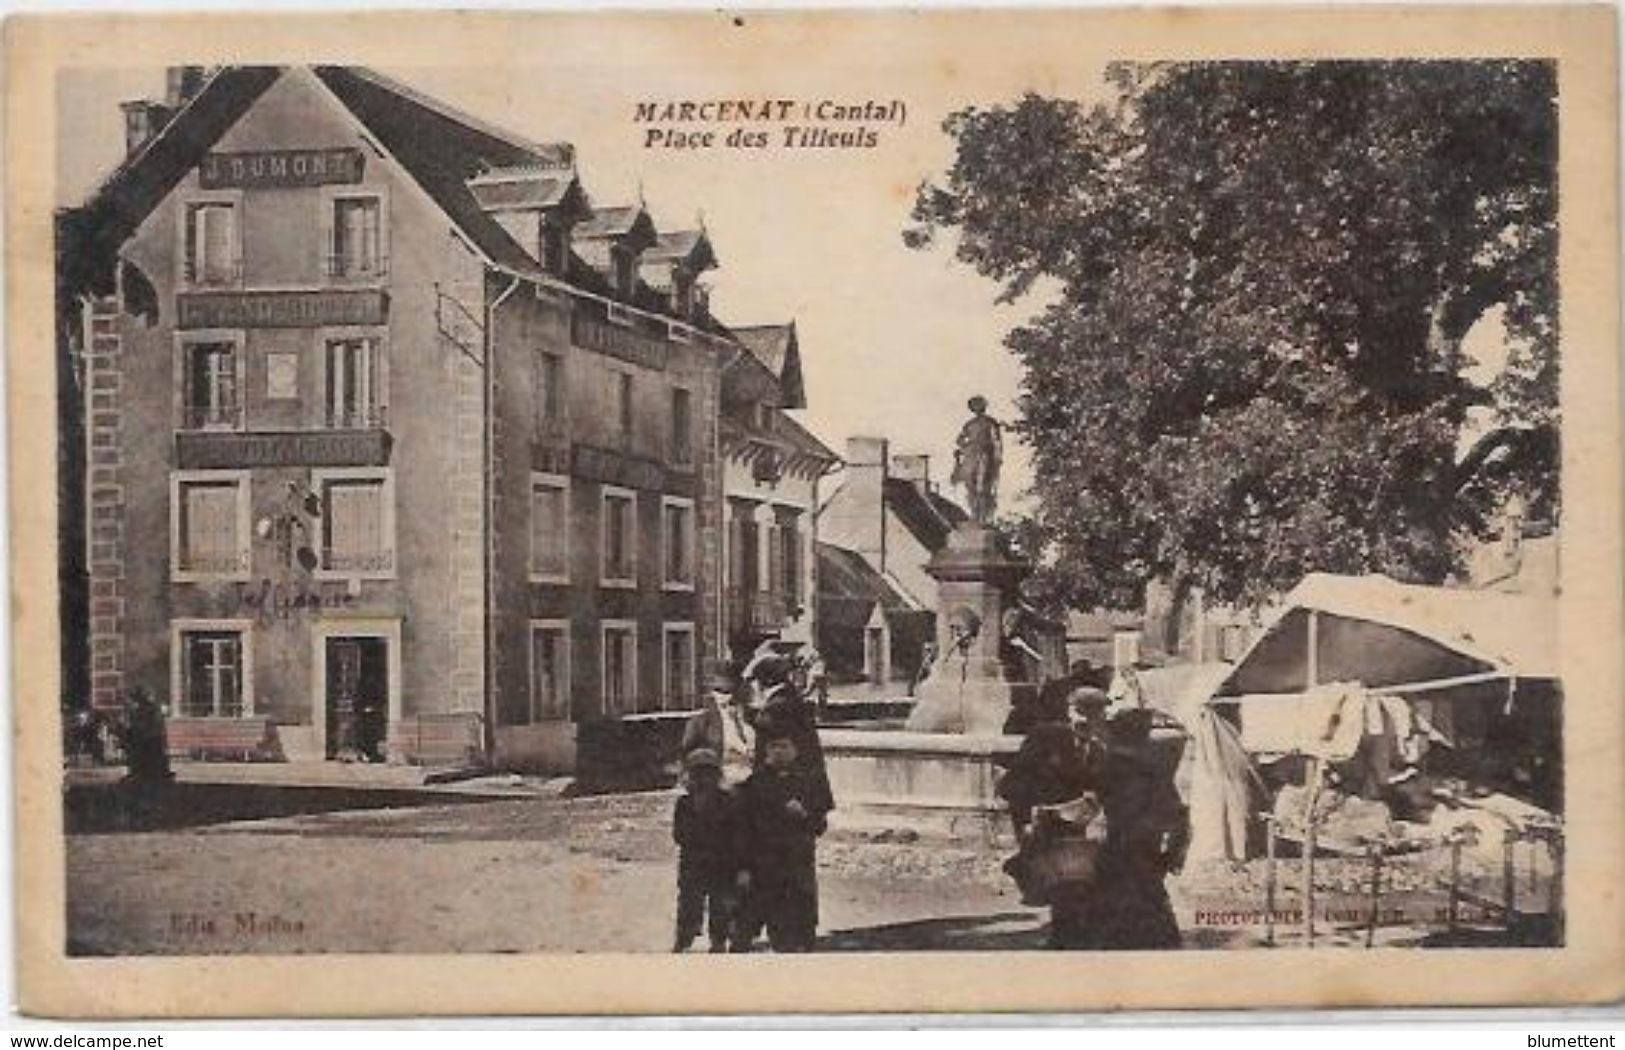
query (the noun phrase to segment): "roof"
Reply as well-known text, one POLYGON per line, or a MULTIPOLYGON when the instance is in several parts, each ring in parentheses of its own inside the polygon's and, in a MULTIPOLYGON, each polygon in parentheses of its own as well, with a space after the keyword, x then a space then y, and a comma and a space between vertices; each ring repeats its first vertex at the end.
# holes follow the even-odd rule
POLYGON ((469 180, 469 187, 477 202, 486 210, 509 208, 553 208, 564 202, 577 183, 572 175, 555 171, 521 173, 513 169, 498 169, 490 173, 469 180))
POLYGON ((670 293, 673 286, 673 275, 681 268, 685 268, 690 275, 696 275, 716 266, 717 260, 704 230, 681 230, 672 232, 659 232, 654 244, 644 251, 640 259, 639 276, 654 289, 670 293))
POLYGON ((935 552, 944 546, 953 528, 967 520, 968 516, 952 502, 934 492, 927 492, 918 484, 896 477, 887 477, 883 484, 883 499, 899 520, 928 550, 935 552))
POLYGON ((818 597, 819 617, 825 626, 840 629, 861 629, 869 622, 877 602, 889 620, 908 617, 923 611, 859 553, 819 541, 817 548, 819 591, 818 597))
MULTIPOLYGON (((553 171, 562 174, 574 165, 574 148, 567 144, 539 144, 497 129, 373 71, 351 66, 316 66, 312 72, 453 221, 460 232, 493 263, 524 275, 541 276, 540 264, 487 212, 481 198, 508 192, 494 189, 503 173, 553 171)), ((69 270, 63 277, 69 287, 103 287, 110 283, 116 250, 163 199, 287 69, 273 66, 227 66, 216 72, 147 145, 121 163, 83 206, 62 213, 60 250, 69 270)), ((567 279, 593 291, 608 291, 604 281, 586 267, 572 266, 567 279)), ((559 189, 543 188, 539 178, 528 192, 568 194, 569 183, 559 189)))
POLYGON ((832 464, 840 462, 840 457, 821 440, 788 413, 780 412, 777 424, 778 433, 787 439, 796 451, 825 460, 832 464))
POLYGON ((539 145, 494 129, 372 71, 350 66, 317 66, 316 75, 365 126, 450 217, 475 246, 492 261, 522 273, 539 273, 538 263, 484 208, 467 182, 504 168, 560 166, 573 161, 573 150, 565 145, 539 145))
POLYGON ((708 268, 716 263, 707 234, 704 230, 679 230, 659 233, 654 244, 644 254, 644 259, 651 261, 667 261, 688 259, 694 256, 696 268, 708 268))
POLYGON ((1313 573, 1286 596, 1271 622, 1239 661, 1221 691, 1228 695, 1259 690, 1247 686, 1250 670, 1270 660, 1280 667, 1287 628, 1313 611, 1368 626, 1365 634, 1350 633, 1349 653, 1326 653, 1328 639, 1322 638, 1322 663, 1334 656, 1343 663, 1364 664, 1352 674, 1328 673, 1323 680, 1352 677, 1374 687, 1414 684, 1400 663, 1447 667, 1445 660, 1424 660, 1423 649, 1453 656, 1456 663, 1485 674, 1529 678, 1558 678, 1557 595, 1403 584, 1381 575, 1355 577, 1313 573), (1378 646, 1368 627, 1388 628, 1409 640, 1402 645, 1390 638, 1378 646))
POLYGON ((805 408, 806 402, 795 323, 791 322, 783 324, 732 326, 734 337, 779 381, 783 408, 805 408))
POLYGON ((117 249, 164 198, 281 75, 282 69, 272 66, 227 66, 213 74, 190 101, 146 144, 119 164, 82 206, 63 210, 58 221, 58 255, 62 263, 61 280, 69 289, 90 288, 111 291, 117 249))
POLYGON ((637 228, 641 221, 648 224, 650 234, 653 235, 653 224, 642 205, 610 206, 595 209, 593 215, 573 228, 573 236, 577 239, 615 239, 627 236, 637 228))

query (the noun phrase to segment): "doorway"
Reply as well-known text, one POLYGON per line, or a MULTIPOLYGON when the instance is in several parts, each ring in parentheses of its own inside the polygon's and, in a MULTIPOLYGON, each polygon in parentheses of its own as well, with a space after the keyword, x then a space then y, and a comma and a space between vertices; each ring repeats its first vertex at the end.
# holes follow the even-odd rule
POLYGON ((390 712, 390 675, 389 642, 386 638, 371 636, 330 636, 325 641, 325 758, 343 761, 382 762, 390 712))

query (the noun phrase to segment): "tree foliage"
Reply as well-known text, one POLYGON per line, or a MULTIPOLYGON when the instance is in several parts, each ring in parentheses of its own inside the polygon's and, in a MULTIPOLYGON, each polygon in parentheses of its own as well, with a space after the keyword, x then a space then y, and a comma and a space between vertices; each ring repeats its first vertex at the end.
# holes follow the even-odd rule
MULTIPOLYGON (((1047 305, 1006 340, 1025 367, 1017 430, 1034 450, 1037 531, 1045 541, 1049 582, 1071 604, 1136 605, 1153 577, 1195 583, 1223 600, 1247 600, 1293 585, 1306 571, 1385 572, 1403 579, 1437 581, 1454 569, 1463 533, 1482 528, 1487 491, 1458 473, 1457 441, 1475 405, 1518 433, 1550 433, 1556 426, 1556 75, 1548 62, 1250 62, 1117 66, 1107 73, 1114 99, 1096 107, 1030 94, 1007 106, 959 111, 945 123, 957 156, 939 181, 921 187, 906 242, 917 246, 949 230, 959 259, 1000 284, 1004 301, 1042 291, 1047 305), (1500 381, 1480 388, 1465 377, 1464 336, 1497 307, 1515 348, 1500 381)), ((1550 490, 1554 463, 1537 455, 1522 460, 1550 490)))

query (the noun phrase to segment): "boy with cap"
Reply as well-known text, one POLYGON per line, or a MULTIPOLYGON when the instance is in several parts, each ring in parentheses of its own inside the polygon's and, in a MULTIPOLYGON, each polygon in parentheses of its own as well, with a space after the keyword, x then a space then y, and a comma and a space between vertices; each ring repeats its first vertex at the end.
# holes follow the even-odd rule
POLYGON ((816 839, 824 832, 829 805, 827 787, 808 773, 798 761, 797 743, 791 732, 770 726, 762 731, 765 744, 763 763, 747 780, 740 791, 744 840, 748 852, 741 884, 746 889, 731 948, 737 952, 749 951, 757 932, 765 925, 771 946, 775 952, 805 952, 814 948, 818 915, 818 895, 816 877, 816 839))
POLYGON ((673 835, 678 847, 678 897, 674 953, 687 951, 705 924, 708 929, 711 952, 727 951, 735 903, 734 889, 739 869, 739 807, 735 798, 721 788, 721 766, 716 751, 699 747, 685 755, 686 792, 678 799, 674 816, 673 835))

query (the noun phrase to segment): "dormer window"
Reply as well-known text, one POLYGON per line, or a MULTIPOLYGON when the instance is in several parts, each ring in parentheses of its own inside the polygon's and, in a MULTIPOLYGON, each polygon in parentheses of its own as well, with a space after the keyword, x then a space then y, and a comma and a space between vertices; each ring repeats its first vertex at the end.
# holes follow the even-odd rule
POLYGON ((633 292, 636 270, 636 255, 628 249, 617 246, 612 252, 615 286, 619 294, 629 297, 633 292))
POLYGON ((543 265, 547 272, 561 276, 565 275, 567 269, 569 240, 568 231, 563 225, 555 222, 543 222, 541 232, 543 265))
POLYGON ((680 317, 689 318, 693 316, 695 283, 694 275, 679 267, 672 275, 672 308, 674 313, 680 317))

